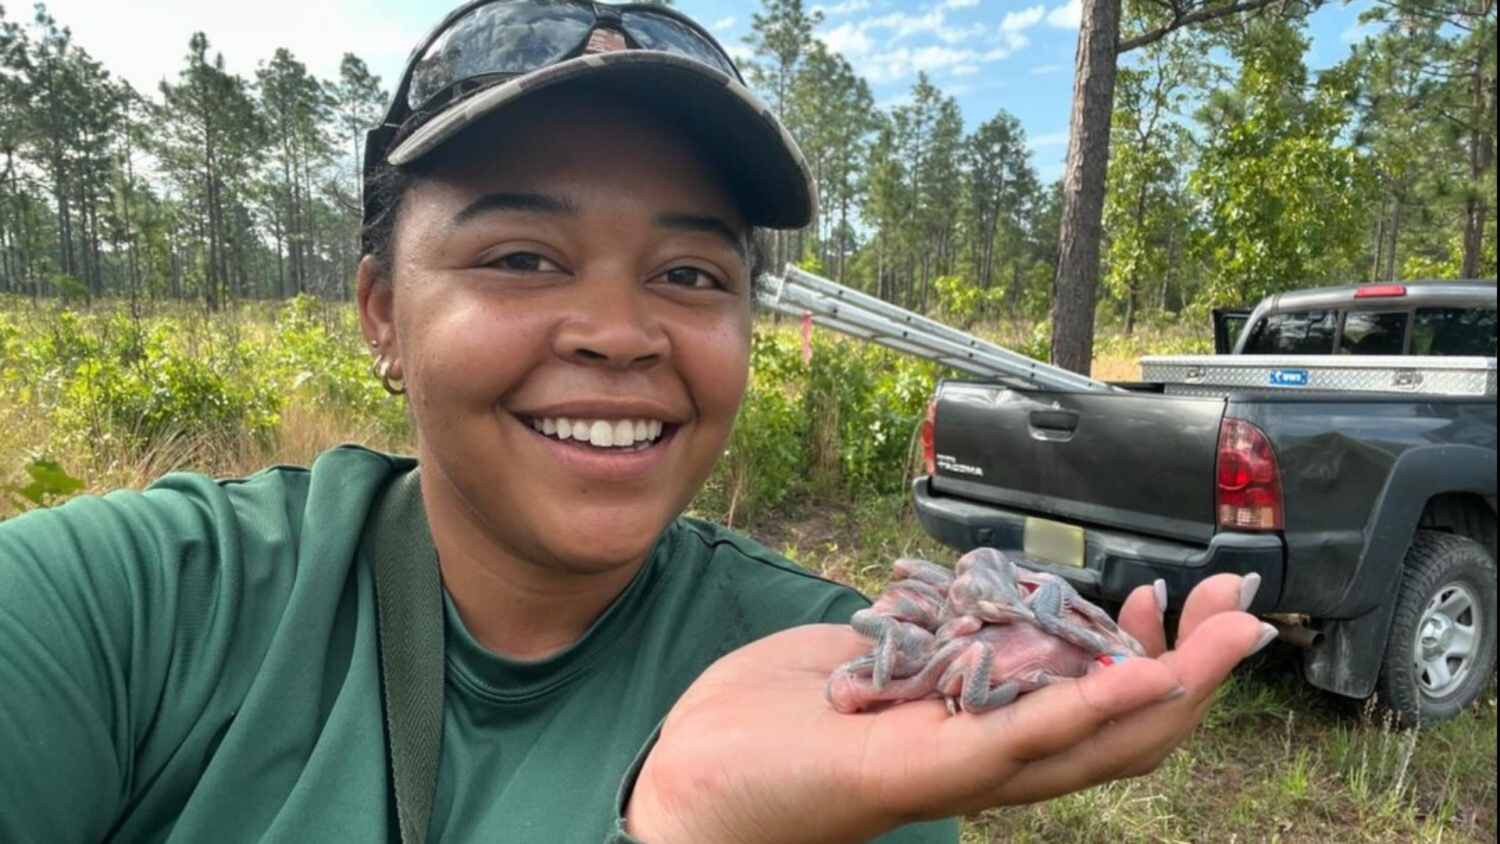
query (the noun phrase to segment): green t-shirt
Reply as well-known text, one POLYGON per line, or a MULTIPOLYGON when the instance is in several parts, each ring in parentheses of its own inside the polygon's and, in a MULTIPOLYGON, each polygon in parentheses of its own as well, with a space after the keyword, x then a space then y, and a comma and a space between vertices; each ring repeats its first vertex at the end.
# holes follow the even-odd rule
MULTIPOLYGON (((390 474, 412 468, 411 460, 345 446, 322 455, 310 469, 274 468, 243 480, 216 482, 197 475, 170 475, 147 491, 86 498, 0 524, 0 841, 58 843, 90 841, 384 841, 395 827, 389 797, 371 562, 359 539, 369 511, 390 474)), ((854 591, 810 575, 763 548, 714 525, 683 518, 666 530, 639 575, 576 644, 545 660, 524 663, 500 658, 479 645, 447 603, 445 715, 431 830, 434 840, 602 844, 616 823, 621 782, 675 699, 716 658, 759 637, 799 624, 843 620, 867 602, 854 591)), ((956 821, 908 827, 880 840, 905 844, 955 843, 956 821)))

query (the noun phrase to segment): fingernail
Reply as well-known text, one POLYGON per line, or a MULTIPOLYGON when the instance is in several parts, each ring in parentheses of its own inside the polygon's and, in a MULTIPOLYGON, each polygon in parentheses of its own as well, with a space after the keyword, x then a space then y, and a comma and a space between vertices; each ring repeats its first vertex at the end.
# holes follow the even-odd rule
POLYGON ((1277 628, 1267 623, 1262 623, 1263 631, 1259 640, 1249 655, 1253 655, 1261 651, 1275 639, 1279 636, 1279 632, 1277 628))
POLYGON ((1166 584, 1163 579, 1158 579, 1153 582, 1153 587, 1159 614, 1164 616, 1168 607, 1168 596, 1166 584))
POLYGON ((1179 684, 1161 698, 1161 702, 1168 702, 1179 699, 1185 695, 1188 689, 1183 685, 1179 684))
POLYGON ((1261 576, 1255 572, 1243 576, 1241 588, 1239 607, 1240 611, 1247 611, 1254 599, 1262 582, 1261 576))

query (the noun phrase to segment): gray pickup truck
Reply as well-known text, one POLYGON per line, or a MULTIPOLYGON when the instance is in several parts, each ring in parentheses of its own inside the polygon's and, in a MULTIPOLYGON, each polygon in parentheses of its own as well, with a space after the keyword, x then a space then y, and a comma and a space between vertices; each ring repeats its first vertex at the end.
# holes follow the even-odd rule
POLYGON ((1215 572, 1258 573, 1264 582, 1252 608, 1304 649, 1304 674, 1317 687, 1360 699, 1371 695, 1406 724, 1444 720, 1464 711, 1492 681, 1496 651, 1496 283, 1430 283, 1312 289, 1270 297, 1250 314, 1219 314, 1216 330, 1221 355, 1142 360, 1143 381, 1104 389, 1050 389, 990 378, 942 381, 922 429, 927 472, 913 483, 916 512, 928 533, 960 551, 983 545, 1023 551, 1037 568, 1061 575, 1090 598, 1110 603, 1161 577, 1174 603, 1215 572))

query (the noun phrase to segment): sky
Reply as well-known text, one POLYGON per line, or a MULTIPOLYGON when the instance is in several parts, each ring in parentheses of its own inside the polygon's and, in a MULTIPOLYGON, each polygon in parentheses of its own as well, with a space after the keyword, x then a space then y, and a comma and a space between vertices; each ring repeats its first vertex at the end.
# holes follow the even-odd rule
MULTIPOLYGON (((821 10, 825 18, 814 34, 846 58, 869 81, 878 104, 885 109, 904 101, 919 71, 926 71, 937 87, 956 98, 970 129, 994 117, 1002 108, 1018 117, 1026 130, 1040 175, 1048 180, 1060 177, 1066 146, 1080 0, 833 0, 806 5, 821 10)), ((356 52, 390 88, 411 48, 456 0, 90 0, 48 0, 47 8, 85 50, 142 91, 155 91, 160 80, 177 76, 192 32, 204 31, 231 71, 248 76, 279 47, 287 47, 319 77, 334 79, 343 53, 356 52)), ((1313 40, 1309 63, 1314 69, 1336 64, 1364 34, 1356 18, 1373 0, 1328 4, 1313 16, 1309 32, 1313 40)), ((743 42, 760 0, 677 0, 677 8, 704 24, 736 57, 749 54, 743 42)), ((13 0, 6 11, 11 20, 21 18, 30 3, 13 0)))

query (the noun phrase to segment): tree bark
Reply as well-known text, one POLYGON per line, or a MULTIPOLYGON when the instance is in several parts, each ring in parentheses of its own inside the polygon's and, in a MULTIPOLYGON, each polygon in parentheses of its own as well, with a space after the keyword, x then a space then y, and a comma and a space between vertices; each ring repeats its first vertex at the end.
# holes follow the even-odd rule
POLYGON ((1054 285, 1052 359, 1055 365, 1086 375, 1091 371, 1094 324, 1113 102, 1118 56, 1117 48, 1121 9, 1121 0, 1084 0, 1076 61, 1076 71, 1064 181, 1058 268, 1054 285))
POLYGON ((1496 81, 1488 72, 1482 51, 1476 58, 1472 75, 1472 90, 1474 114, 1482 119, 1474 121, 1469 138, 1469 156, 1471 187, 1466 202, 1463 238, 1463 251, 1460 278, 1475 279, 1480 276, 1483 256, 1483 243, 1487 217, 1487 199, 1481 195, 1484 178, 1493 166, 1495 157, 1495 141, 1494 137, 1496 81))

